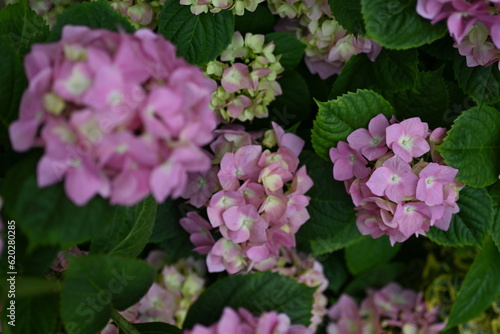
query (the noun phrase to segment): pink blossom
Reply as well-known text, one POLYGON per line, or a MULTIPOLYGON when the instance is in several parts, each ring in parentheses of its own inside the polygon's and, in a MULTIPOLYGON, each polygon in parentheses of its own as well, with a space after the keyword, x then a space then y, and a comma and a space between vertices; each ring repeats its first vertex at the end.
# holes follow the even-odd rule
POLYGON ((362 179, 368 176, 370 172, 370 168, 366 166, 367 162, 359 153, 359 152, 350 147, 347 143, 341 141, 337 143, 337 148, 330 148, 330 158, 334 165, 333 171, 334 179, 341 181, 348 180, 354 177, 362 179))
POLYGON ((359 151, 370 161, 378 159, 387 152, 387 147, 385 144, 385 131, 389 124, 388 120, 383 114, 379 114, 370 120, 368 127, 368 130, 364 129, 358 129, 352 132, 347 138, 349 145, 354 149, 359 151))
POLYGON ((428 135, 428 127, 427 123, 421 122, 420 118, 416 117, 402 121, 400 124, 393 124, 386 128, 386 136, 387 146, 394 151, 395 154, 407 162, 411 162, 413 157, 419 157, 430 150, 430 146, 425 139, 428 135))
POLYGON ((382 167, 377 168, 366 183, 366 186, 376 195, 381 196, 385 195, 392 201, 398 203, 408 196, 412 196, 415 194, 418 178, 415 174, 412 173, 410 165, 397 156, 394 156, 383 163, 382 167))
POLYGON ((428 220, 431 216, 430 210, 428 206, 423 203, 419 202, 411 202, 407 203, 402 203, 398 204, 394 217, 393 221, 397 222, 399 230, 402 234, 408 237, 414 234, 419 235, 419 234, 424 235, 426 231, 428 231, 429 226, 428 220))
POLYGON ((279 147, 285 147, 292 151, 295 156, 298 157, 303 149, 305 143, 303 139, 296 135, 292 133, 286 133, 281 126, 274 122, 272 122, 272 126, 275 133, 276 139, 279 147))
POLYGON ((429 163, 420 173, 416 193, 417 199, 424 202, 429 205, 439 205, 443 203, 444 195, 444 186, 453 182, 458 172, 458 170, 451 167, 439 165, 435 163, 429 163))
POLYGON ((258 213, 256 208, 251 205, 244 205, 239 207, 234 206, 225 211, 222 215, 224 220, 224 225, 228 230, 220 229, 224 236, 236 243, 242 243, 246 241, 257 244, 266 242, 266 231, 268 224, 258 213))
POLYGON ((190 240, 196 247, 192 250, 199 252, 201 254, 207 254, 211 249, 215 242, 213 237, 210 232, 212 226, 196 212, 188 212, 187 217, 181 218, 179 222, 184 229, 190 234, 190 240))

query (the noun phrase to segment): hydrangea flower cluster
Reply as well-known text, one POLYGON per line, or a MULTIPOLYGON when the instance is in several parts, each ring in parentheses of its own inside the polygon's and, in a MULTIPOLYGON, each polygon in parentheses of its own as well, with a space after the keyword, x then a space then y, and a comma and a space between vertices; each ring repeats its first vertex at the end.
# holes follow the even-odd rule
POLYGON ((437 315, 438 309, 436 308, 429 310, 421 292, 418 293, 412 290, 403 289, 398 283, 391 283, 379 290, 368 290, 368 296, 358 305, 354 299, 347 295, 343 294, 339 299, 330 309, 328 315, 331 320, 327 328, 327 334, 347 334, 370 333, 378 334, 395 332, 406 334, 437 334, 445 327, 445 323, 438 323, 437 315))
MULTIPOLYGON (((188 309, 198 298, 200 294, 204 291, 206 268, 203 261, 190 258, 181 260, 174 264, 170 265, 166 265, 167 254, 161 251, 152 251, 147 258, 147 262, 160 272, 155 281, 145 296, 137 303, 121 313, 129 322, 134 323, 161 322, 167 323, 182 328, 188 309)), ((100 333, 104 334, 118 334, 118 329, 111 321, 106 328, 100 333)))
POLYGON ((500 1, 496 0, 475 0, 471 1, 461 0, 419 0, 417 4, 417 10, 418 14, 427 19, 432 20, 433 24, 446 19, 449 32, 456 42, 454 46, 457 47, 460 54, 466 57, 468 67, 481 66, 489 66, 497 61, 500 70, 500 1))
POLYGON ((281 127, 273 123, 274 130, 267 131, 261 145, 251 135, 241 130, 222 130, 218 132, 218 138, 210 145, 215 155, 215 162, 220 156, 220 166, 217 173, 218 191, 210 197, 206 205, 209 222, 195 212, 189 212, 186 217, 180 220, 181 226, 191 234, 190 238, 199 253, 207 255, 207 265, 210 272, 226 271, 231 274, 245 270, 250 270, 257 264, 280 256, 281 247, 290 248, 295 246, 295 233, 310 218, 307 209, 310 200, 305 194, 314 184, 307 174, 305 166, 299 168, 299 155, 304 144, 303 140, 291 133, 285 133, 281 127), (263 145, 274 150, 263 149, 263 145), (215 240, 211 231, 219 238, 215 240))
POLYGON ((267 107, 275 98, 282 93, 281 88, 276 79, 284 70, 279 61, 280 57, 274 55, 275 44, 271 42, 265 45, 265 35, 247 33, 244 38, 240 32, 235 32, 231 43, 221 55, 219 59, 209 62, 205 69, 206 75, 217 82, 218 86, 212 97, 211 106, 216 113, 226 122, 236 119, 243 121, 269 117, 267 107))
POLYGON ((212 13, 217 13, 223 10, 230 10, 236 15, 240 16, 244 15, 245 11, 254 12, 259 4, 265 0, 180 0, 180 4, 185 5, 189 5, 191 11, 194 15, 198 15, 202 13, 208 13, 209 11, 212 13))
POLYGON ((151 193, 159 203, 168 197, 177 198, 182 194, 187 183, 188 172, 206 172, 210 167, 210 157, 201 148, 212 140, 217 119, 209 106, 211 94, 215 89, 215 84, 204 76, 201 70, 176 57, 174 45, 147 29, 138 30, 134 35, 65 25, 61 41, 54 43, 33 45, 31 51, 25 58, 25 67, 29 85, 22 98, 19 119, 11 124, 9 131, 13 149, 21 152, 35 146, 44 147, 45 151, 37 166, 37 181, 41 188, 65 179, 65 192, 76 205, 83 205, 98 194, 115 204, 132 205, 142 200, 151 193))
POLYGON ((110 0, 110 3, 113 8, 124 16, 137 28, 147 27, 152 29, 156 27, 158 20, 159 14, 166 0, 110 0))
POLYGON ((244 308, 240 308, 236 311, 228 307, 224 308, 222 316, 218 322, 208 327, 198 324, 194 326, 192 330, 188 331, 184 331, 184 334, 225 334, 229 333, 248 334, 313 334, 311 330, 302 325, 292 325, 289 316, 283 313, 271 312, 266 312, 257 317, 244 308))
POLYGON ((357 209, 357 227, 363 235, 371 235, 374 239, 384 235, 389 235, 392 244, 405 241, 412 235, 424 235, 431 225, 443 230, 449 229, 452 214, 459 212, 459 208, 456 202, 459 196, 459 190, 464 186, 454 180, 459 171, 446 165, 434 146, 441 144, 446 134, 446 129, 438 128, 430 133, 427 123, 423 122, 417 117, 391 124, 382 113, 370 120, 368 128, 355 130, 347 138, 347 143, 340 141, 336 148, 330 148, 330 158, 334 164, 333 173, 334 179, 345 182, 346 187, 357 209))
POLYGON ((273 272, 277 272, 283 275, 290 277, 307 286, 316 289, 313 296, 312 316, 308 328, 315 332, 317 328, 323 321, 323 319, 327 312, 328 299, 324 293, 328 287, 329 283, 323 272, 323 268, 322 264, 306 254, 296 253, 291 250, 287 250, 282 257, 275 259, 270 259, 266 262, 256 265, 256 269, 272 269, 273 272))
POLYGON ((370 60, 374 61, 380 52, 382 48, 372 40, 351 34, 340 25, 331 14, 330 6, 326 0, 315 0, 311 1, 301 0, 286 1, 280 0, 269 0, 269 8, 273 14, 277 14, 282 18, 276 26, 276 30, 294 33, 297 39, 303 42, 306 46, 305 55, 305 62, 312 74, 317 74, 323 79, 339 73, 347 60, 354 55, 362 53, 368 54, 370 60))

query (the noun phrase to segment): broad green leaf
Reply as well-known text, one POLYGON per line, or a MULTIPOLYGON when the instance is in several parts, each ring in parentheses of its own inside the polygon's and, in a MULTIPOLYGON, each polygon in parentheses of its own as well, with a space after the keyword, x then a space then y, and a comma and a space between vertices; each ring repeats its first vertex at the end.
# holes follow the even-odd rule
POLYGON ((391 105, 385 99, 375 92, 367 90, 359 90, 355 93, 349 93, 338 98, 327 102, 317 102, 319 109, 312 131, 312 144, 317 154, 323 158, 329 160, 329 149, 336 146, 339 141, 345 141, 348 135, 356 129, 367 127, 370 120, 377 115, 381 113, 390 118, 395 112, 391 105))
POLYGON ((345 289, 344 293, 351 295, 364 295, 366 289, 371 288, 382 287, 387 284, 395 280, 404 273, 407 268, 405 264, 397 262, 395 263, 383 264, 353 279, 345 289))
POLYGON ((427 235, 430 239, 440 245, 456 247, 471 246, 481 247, 484 239, 492 225, 493 215, 492 200, 485 189, 478 189, 466 187, 460 191, 460 197, 458 203, 461 212, 454 215, 450 224, 449 231, 443 231, 434 227, 431 228, 427 235))
POLYGON ((143 323, 133 324, 134 327, 142 334, 181 334, 181 329, 169 324, 161 322, 153 322, 151 323, 143 323))
POLYGON ((126 18, 114 10, 107 1, 101 1, 89 2, 84 2, 73 5, 67 9, 59 16, 55 25, 52 30, 50 37, 51 41, 56 41, 60 39, 65 25, 81 25, 96 29, 105 29, 116 32, 122 29, 130 33, 134 32, 133 26, 128 22, 126 18))
POLYGON ((333 85, 329 98, 334 98, 350 91, 353 92, 359 89, 372 89, 382 93, 390 93, 408 90, 413 90, 416 88, 418 73, 418 54, 416 50, 410 50, 398 51, 383 49, 374 63, 364 54, 360 54, 353 57, 348 61, 337 79, 333 85))
POLYGON ((390 261, 398 252, 401 246, 400 242, 394 245, 396 246, 390 246, 389 237, 385 236, 375 239, 369 236, 364 238, 360 241, 347 247, 345 251, 345 259, 350 272, 355 276, 357 276, 367 271, 390 261))
POLYGON ((39 158, 39 154, 29 154, 26 158, 10 169, 6 176, 5 183, 0 191, 4 201, 4 210, 6 215, 15 220, 17 224, 29 240, 29 250, 33 250, 37 245, 62 245, 62 248, 67 248, 90 239, 94 235, 99 234, 112 217, 114 210, 105 200, 99 197, 94 198, 84 207, 75 205, 67 198, 62 183, 43 188, 38 187, 35 174, 36 164, 39 158))
POLYGON ((463 112, 455 121, 452 127, 444 141, 438 148, 445 160, 446 164, 459 170, 457 180, 469 186, 481 188, 492 184, 497 181, 500 174, 500 111, 490 107, 474 107, 463 112))
POLYGON ((489 189, 489 193, 492 199, 493 209, 493 222, 492 229, 491 233, 493 240, 500 251, 500 182, 498 182, 489 189))
POLYGON ((382 0, 361 0, 362 6, 362 12, 366 29, 365 37, 371 38, 384 47, 392 49, 408 49, 421 46, 432 42, 444 36, 447 32, 446 26, 444 22, 432 25, 430 21, 420 16, 416 11, 417 0, 396 0, 392 1, 382 0))
POLYGON ((200 295, 197 301, 190 307, 183 326, 186 329, 190 329, 196 324, 210 325, 219 320, 225 307, 236 309, 242 307, 257 315, 272 310, 281 313, 285 313, 291 318, 291 323, 308 325, 310 321, 314 289, 300 283, 290 278, 276 273, 266 272, 261 272, 242 275, 237 275, 218 280, 200 295))
POLYGON ((500 284, 499 280, 500 274, 500 253, 498 249, 491 240, 487 240, 483 246, 483 248, 474 261, 467 274, 462 284, 451 310, 449 318, 445 330, 450 329, 461 323, 465 322, 478 316, 492 304, 500 295, 500 284))
MULTIPOLYGON (((7 39, 17 54, 22 57, 29 52, 32 43, 37 43, 44 42, 49 34, 49 30, 43 18, 30 9, 27 1, 23 1, 18 3, 9 5, 1 10, 0 11, 0 34, 7 38, 7 39)), ((5 61, 3 55, 1 58, 3 63, 5 61)), ((0 50, 4 49, 4 46, 0 46, 0 50)))
POLYGON ((16 295, 15 302, 15 318, 16 316, 15 327, 8 324, 11 319, 8 318, 2 321, 2 327, 5 333, 20 334, 24 334, 28 333, 33 334, 39 334, 56 333, 58 323, 59 311, 59 295, 55 293, 52 293, 41 296, 26 298, 22 298, 16 295))
MULTIPOLYGON (((56 257, 57 253, 60 249, 60 245, 46 245, 28 248, 31 247, 26 236, 21 232, 20 228, 16 228, 16 262, 21 265, 16 268, 19 275, 23 275, 25 277, 32 275, 33 276, 42 275, 46 273, 56 257)), ((4 216, 6 222, 10 220, 10 217, 4 216)))
POLYGON ((1 124, 0 129, 0 139, 7 140, 6 137, 8 137, 7 130, 10 123, 18 117, 19 106, 22 94, 27 85, 27 83, 22 64, 20 58, 5 37, 0 36, 0 104, 1 108, 0 115, 0 120, 1 124))
POLYGON ((494 104, 500 101, 500 73, 497 62, 487 67, 480 66, 468 67, 466 63, 466 57, 456 55, 454 66, 455 78, 460 86, 466 94, 470 95, 474 99, 478 105, 484 104, 489 105, 494 104))
POLYGON ((351 244, 361 240, 362 236, 357 229, 355 222, 354 206, 350 197, 346 192, 343 183, 334 180, 332 175, 333 165, 323 160, 311 152, 303 152, 301 156, 301 160, 307 167, 308 175, 314 180, 314 185, 307 195, 311 198, 309 206, 307 208, 311 217, 300 229, 297 235, 300 242, 305 241, 312 250, 314 255, 319 255, 329 253, 346 247, 351 244))
POLYGON ((149 241, 156 244, 167 253, 169 262, 173 263, 183 258, 190 256, 197 256, 197 254, 191 250, 196 247, 194 247, 189 238, 190 237, 189 233, 184 230, 179 223, 179 220, 185 216, 186 212, 192 210, 192 208, 181 201, 168 200, 158 206, 153 232, 149 241))
POLYGON ((448 91, 447 86, 442 75, 442 69, 432 72, 423 72, 419 73, 416 82, 416 91, 408 90, 397 93, 392 98, 393 105, 397 113, 397 119, 401 121, 408 118, 415 117, 420 117, 422 121, 427 122, 431 129, 441 126, 446 122, 443 117, 443 111, 447 110, 449 102, 448 91))
MULTIPOLYGON (((283 94, 276 97, 276 100, 271 103, 269 107, 269 116, 270 120, 278 123, 286 128, 287 127, 296 122, 307 119, 310 113, 310 104, 311 102, 309 89, 303 77, 298 73, 294 71, 286 72, 278 81, 282 89, 283 94)), ((269 120, 267 120, 267 127, 269 127, 269 120)))
MULTIPOLYGON (((450 60, 454 60, 457 56, 457 49, 453 47, 455 42, 451 36, 447 35, 442 38, 435 41, 430 44, 422 46, 419 50, 421 50, 426 53, 434 57, 439 59, 450 60)), ((459 56, 462 57, 464 56, 459 56)))
POLYGON ((265 36, 266 40, 266 43, 273 42, 275 43, 274 55, 281 55, 280 62, 283 67, 288 71, 294 69, 298 65, 302 58, 306 47, 306 45, 301 42, 291 35, 287 33, 279 32, 273 32, 265 36))
POLYGON ((235 31, 239 31, 243 35, 249 32, 253 34, 266 34, 272 32, 274 29, 276 18, 270 11, 266 2, 259 4, 254 12, 245 11, 244 15, 240 16, 236 15, 235 18, 235 31))
POLYGON ((332 13, 335 18, 342 26, 350 32, 356 35, 364 34, 365 30, 364 24, 361 12, 361 0, 329 0, 328 2, 331 8, 332 13))
POLYGON ((156 216, 157 207, 157 203, 151 196, 136 205, 131 207, 116 207, 114 217, 107 225, 103 227, 102 233, 92 240, 91 248, 91 252, 116 254, 134 257, 140 254, 148 242, 152 233, 156 216))
POLYGON ((61 295, 61 314, 64 325, 68 332, 74 332, 78 329, 80 334, 94 334, 105 327, 110 317, 112 307, 120 310, 124 310, 139 301, 141 297, 145 295, 154 280, 155 270, 144 262, 136 259, 113 255, 90 255, 82 257, 69 257, 69 268, 66 270, 61 295))
POLYGON ((230 11, 222 11, 216 14, 210 13, 203 13, 199 15, 193 15, 189 6, 181 5, 177 0, 168 0, 160 14, 158 25, 158 32, 177 46, 177 55, 183 57, 189 62, 196 65, 203 65, 214 59, 228 46, 232 39, 234 30, 234 14, 230 11))
POLYGON ((344 259, 343 252, 339 251, 328 254, 323 255, 315 258, 323 264, 323 269, 325 276, 328 280, 329 284, 328 288, 336 294, 339 294, 343 286, 348 282, 350 275, 344 259))

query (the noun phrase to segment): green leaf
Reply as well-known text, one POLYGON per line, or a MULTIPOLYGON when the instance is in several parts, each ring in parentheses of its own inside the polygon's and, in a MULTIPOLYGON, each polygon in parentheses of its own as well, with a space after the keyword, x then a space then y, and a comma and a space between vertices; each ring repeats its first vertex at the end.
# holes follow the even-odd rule
POLYGON ((149 197, 133 207, 116 207, 114 218, 103 229, 102 233, 92 240, 91 248, 91 252, 116 254, 134 257, 140 254, 148 242, 152 233, 156 216, 157 204, 153 197, 149 197))
MULTIPOLYGON (((310 114, 310 102, 311 102, 309 89, 305 80, 300 74, 294 71, 292 71, 284 74, 278 81, 282 89, 283 94, 276 97, 276 100, 271 103, 269 107, 269 114, 271 121, 276 122, 285 127, 287 127, 296 122, 307 119, 310 114)), ((266 120, 267 124, 269 128, 269 120, 266 120)))
POLYGON ((460 191, 460 197, 457 203, 461 211, 452 217, 449 230, 445 231, 435 228, 431 228, 427 235, 430 239, 440 245, 456 247, 471 246, 481 247, 484 239, 492 226, 493 216, 492 200, 485 189, 478 189, 466 187, 460 191))
POLYGON ((21 97, 25 88, 27 87, 27 82, 22 63, 20 59, 13 48, 6 39, 6 38, 0 35, 0 59, 2 60, 0 63, 0 106, 2 106, 0 114, 0 120, 1 124, 0 131, 0 139, 8 138, 7 130, 10 123, 17 118, 21 97))
POLYGON ((487 67, 480 66, 468 67, 466 63, 466 57, 457 55, 454 64, 455 77, 460 87, 464 92, 472 97, 478 105, 486 104, 491 105, 500 101, 500 73, 497 62, 487 67))
POLYGON ((500 112, 492 107, 474 107, 463 112, 455 121, 452 127, 444 141, 438 148, 445 160, 446 164, 459 170, 457 180, 469 186, 481 188, 492 184, 497 181, 500 174, 500 112))
MULTIPOLYGON (((13 48, 18 55, 23 56, 30 51, 31 44, 36 43, 44 42, 49 34, 49 29, 42 17, 38 15, 28 7, 28 1, 23 1, 19 3, 9 5, 0 11, 0 34, 6 37, 13 48)), ((2 62, 5 60, 2 56, 2 62)), ((0 50, 4 48, 3 45, 0 50)))
POLYGON ((407 90, 414 90, 416 86, 418 74, 418 52, 415 50, 396 51, 383 49, 377 58, 375 62, 370 61, 368 57, 364 54, 360 54, 353 57, 348 61, 333 86, 330 94, 330 98, 334 98, 350 91, 353 92, 361 88, 372 89, 381 92, 392 93, 407 90))
POLYGON ((2 322, 3 328, 10 327, 10 333, 16 333, 23 334, 27 333, 34 334, 39 334, 56 333, 57 329, 57 322, 59 314, 59 307, 58 294, 53 293, 41 296, 26 298, 15 297, 15 315, 16 317, 15 326, 10 326, 7 322, 11 320, 8 318, 2 322))
POLYGON ((446 122, 443 117, 443 111, 447 110, 449 103, 448 91, 447 86, 442 75, 442 69, 432 72, 423 72, 419 73, 416 82, 416 91, 409 90, 397 93, 392 98, 393 105, 397 112, 397 119, 401 121, 407 118, 416 117, 420 117, 422 121, 427 122, 432 129, 441 126, 446 122))
POLYGON ((168 200, 158 206, 153 232, 149 241, 156 244, 167 253, 169 262, 173 263, 183 258, 190 256, 197 256, 197 253, 192 251, 194 247, 189 238, 190 234, 183 229, 179 223, 179 220, 184 217, 186 212, 192 210, 192 208, 184 203, 184 201, 178 201, 168 200))
POLYGON ((300 283, 290 278, 276 273, 266 272, 260 272, 244 275, 235 275, 217 281, 201 294, 197 301, 190 308, 183 325, 184 329, 190 329, 196 324, 210 325, 216 322, 221 317, 224 307, 230 307, 234 309, 242 307, 257 315, 269 311, 273 310, 279 313, 285 313, 291 318, 291 323, 308 325, 310 321, 314 289, 300 283))
POLYGON ((273 31, 276 19, 276 18, 270 11, 266 2, 259 4, 254 12, 245 11, 244 15, 240 16, 239 15, 235 16, 235 31, 239 31, 243 35, 249 32, 253 34, 266 34, 273 31))
POLYGON ((342 252, 338 251, 340 252, 335 252, 315 258, 323 264, 323 269, 325 276, 328 280, 329 284, 328 288, 332 291, 337 295, 349 279, 350 275, 346 266, 342 252))
POLYGON ((172 325, 166 323, 158 322, 152 322, 150 323, 143 323, 133 324, 134 327, 142 334, 180 334, 182 333, 180 329, 172 325))
POLYGON ((81 25, 96 29, 105 29, 117 32, 121 28, 130 33, 134 32, 134 29, 127 19, 112 8, 107 1, 99 1, 78 3, 65 10, 58 18, 56 23, 52 30, 50 37, 51 41, 56 41, 60 39, 65 25, 81 25))
POLYGON ((489 193, 492 199, 493 209, 493 222, 492 229, 491 233, 493 240, 500 251, 500 182, 498 182, 489 189, 489 193))
POLYGON ((404 273, 407 268, 405 264, 401 263, 391 263, 387 264, 383 264, 379 266, 374 268, 351 281, 344 291, 344 293, 351 295, 364 295, 365 290, 368 288, 372 288, 381 287, 395 280, 404 273))
POLYGON ((144 262, 135 259, 112 255, 91 255, 83 257, 69 257, 69 266, 66 271, 61 294, 61 315, 67 332, 74 332, 77 328, 81 334, 93 334, 105 327, 110 317, 112 307, 120 310, 124 310, 139 301, 141 297, 145 295, 154 280, 155 270, 144 262))
POLYGON ((309 206, 307 208, 311 217, 300 229, 296 237, 308 243, 315 256, 332 252, 343 248, 362 239, 362 237, 357 228, 355 223, 354 206, 350 197, 345 190, 344 183, 333 180, 332 171, 332 164, 323 160, 311 152, 303 152, 301 156, 301 160, 307 167, 308 175, 314 180, 314 185, 307 195, 311 198, 309 206))
POLYGON ((382 264, 389 262, 398 252, 402 244, 398 243, 394 246, 391 247, 388 236, 384 236, 376 239, 367 236, 360 241, 347 247, 345 251, 345 259, 350 272, 355 276, 361 274, 382 264))
POLYGON ((234 15, 230 10, 222 11, 216 14, 210 13, 203 13, 199 15, 193 15, 189 6, 181 5, 177 0, 168 0, 160 14, 158 25, 158 32, 177 46, 177 55, 183 57, 189 62, 196 65, 203 65, 217 57, 228 46, 232 39, 234 30, 234 15))
POLYGON ((93 236, 102 232, 102 228, 111 220, 114 210, 104 199, 97 197, 88 202, 86 206, 77 206, 68 199, 61 183, 48 187, 42 188, 38 187, 35 174, 36 164, 39 158, 39 154, 29 154, 26 158, 9 170, 6 175, 5 183, 1 190, 4 201, 4 211, 10 218, 15 220, 17 224, 28 238, 29 242, 29 250, 33 250, 37 245, 62 245, 63 249, 88 240, 93 236))
POLYGON ((469 270, 462 284, 451 310, 447 325, 445 330, 450 329, 461 323, 465 322, 478 316, 490 306, 493 301, 500 297, 500 285, 499 281, 500 273, 500 252, 491 240, 487 240, 483 246, 483 250, 479 253, 469 270))
POLYGON ((338 98, 327 102, 317 102, 319 109, 312 131, 312 144, 317 154, 323 158, 329 160, 329 149, 336 146, 339 141, 345 141, 348 135, 355 130, 361 128, 366 128, 370 120, 377 115, 381 113, 390 118, 395 112, 391 105, 385 99, 375 92, 367 90, 359 90, 355 93, 349 93, 338 98))
POLYGON ((298 65, 302 58, 306 47, 306 45, 301 42, 291 35, 287 33, 279 32, 273 32, 265 36, 266 43, 273 41, 275 45, 274 55, 281 55, 280 62, 283 67, 287 70, 292 70, 298 65))
POLYGON ((361 0, 329 0, 328 2, 331 8, 333 15, 343 28, 356 35, 364 34, 365 30, 364 24, 361 12, 361 0))
POLYGON ((416 11, 417 0, 396 0, 392 1, 382 0, 361 0, 362 6, 362 12, 367 33, 364 36, 374 40, 384 47, 392 49, 408 49, 421 46, 432 42, 444 36, 447 32, 446 25, 442 22, 432 26, 430 21, 420 16, 416 11))

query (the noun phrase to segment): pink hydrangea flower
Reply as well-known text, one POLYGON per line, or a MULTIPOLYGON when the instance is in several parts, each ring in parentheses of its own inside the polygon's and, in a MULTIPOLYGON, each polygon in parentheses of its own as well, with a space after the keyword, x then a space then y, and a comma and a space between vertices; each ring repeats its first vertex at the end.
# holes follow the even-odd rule
POLYGON ((354 177, 361 179, 367 177, 370 173, 370 168, 366 166, 367 162, 357 151, 344 142, 341 141, 337 143, 337 148, 330 148, 330 158, 334 165, 333 171, 333 175, 336 180, 343 181, 348 180, 354 177))
POLYGON ((212 92, 216 88, 215 83, 205 77, 199 69, 176 57, 175 48, 171 43, 148 30, 139 30, 133 35, 66 25, 59 42, 34 45, 24 61, 29 86, 22 98, 19 119, 8 128, 12 144, 15 151, 25 151, 32 147, 41 146, 46 150, 37 167, 37 183, 42 187, 64 180, 65 190, 69 198, 78 205, 84 205, 97 194, 110 199, 112 204, 132 205, 152 194, 159 203, 169 197, 176 198, 183 194, 190 173, 206 173, 210 167, 210 158, 201 148, 211 141, 217 120, 209 107, 212 92))
POLYGON ((444 195, 444 186, 453 182, 458 172, 458 170, 451 167, 440 165, 436 163, 429 163, 420 173, 416 193, 417 199, 424 202, 429 205, 439 205, 443 203, 444 195))
POLYGON ((427 123, 422 122, 417 116, 403 121, 401 123, 389 125, 386 130, 386 134, 387 146, 394 151, 395 154, 407 162, 411 162, 413 157, 418 157, 424 154, 430 150, 430 146, 424 138, 428 136, 428 127, 427 123))
POLYGON ((212 226, 196 212, 188 212, 186 217, 180 219, 180 224, 186 231, 190 233, 190 241, 196 246, 193 250, 198 252, 201 254, 205 254, 209 253, 215 242, 213 237, 210 232, 212 226))
POLYGON ((389 122, 383 114, 380 114, 370 120, 368 127, 368 130, 364 129, 358 129, 354 131, 347 137, 347 141, 351 147, 359 151, 370 161, 378 159, 387 152, 387 147, 385 143, 385 129, 389 126, 389 122))

